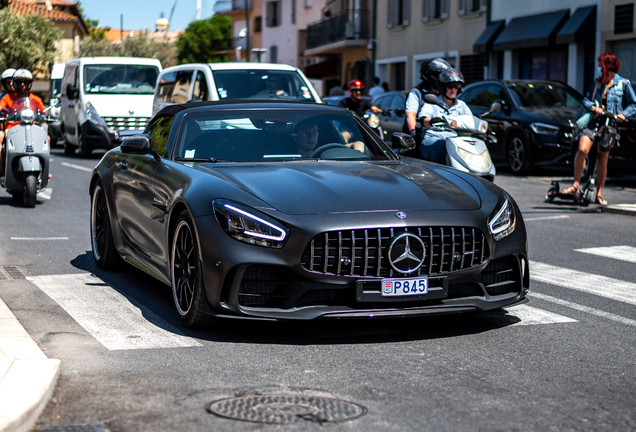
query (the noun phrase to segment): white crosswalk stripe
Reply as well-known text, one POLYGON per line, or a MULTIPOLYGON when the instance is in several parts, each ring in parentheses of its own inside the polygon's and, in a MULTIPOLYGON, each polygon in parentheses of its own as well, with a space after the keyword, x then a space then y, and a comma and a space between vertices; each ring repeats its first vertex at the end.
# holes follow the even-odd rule
POLYGON ((181 335, 179 330, 164 321, 151 311, 137 305, 95 276, 87 273, 76 274, 40 276, 29 278, 40 289, 55 301, 87 331, 109 350, 121 350, 202 346, 195 339, 181 335))
POLYGON ((575 249, 575 251, 590 254, 624 261, 634 263, 636 263, 636 248, 629 246, 613 246, 611 247, 585 248, 586 249, 575 249))
POLYGON ((592 274, 533 261, 530 261, 530 278, 533 280, 563 287, 607 298, 621 302, 636 305, 636 284, 603 276, 592 274))
POLYGON ((496 311, 479 314, 480 318, 487 321, 500 326, 519 326, 528 325, 551 324, 577 322, 577 320, 560 315, 530 306, 526 305, 520 305, 509 308, 504 311, 496 311))

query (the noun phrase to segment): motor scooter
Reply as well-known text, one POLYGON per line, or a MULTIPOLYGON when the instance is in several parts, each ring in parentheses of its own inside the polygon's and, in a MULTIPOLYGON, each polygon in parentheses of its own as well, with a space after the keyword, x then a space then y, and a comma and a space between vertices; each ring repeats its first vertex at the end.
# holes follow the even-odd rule
POLYGON ((371 129, 375 131, 382 141, 384 141, 385 136, 382 128, 380 124, 380 120, 378 116, 370 111, 366 111, 363 117, 367 124, 371 129))
POLYGON ((46 188, 49 180, 49 167, 50 147, 47 132, 39 123, 56 121, 46 117, 45 113, 34 110, 30 107, 35 105, 28 96, 16 100, 7 111, 0 112, 0 122, 19 122, 6 131, 5 142, 3 146, 3 156, 5 160, 5 170, 0 175, 0 184, 13 196, 14 200, 22 200, 25 207, 34 207, 36 203, 36 197, 37 191, 46 188))
POLYGON ((545 202, 551 203, 556 198, 573 201, 578 204, 585 206, 596 201, 596 180, 598 163, 600 156, 600 148, 604 148, 611 149, 619 140, 617 121, 615 115, 610 112, 604 112, 597 116, 601 118, 602 124, 598 131, 591 149, 593 149, 598 146, 595 157, 590 157, 590 163, 587 170, 588 174, 583 176, 579 185, 578 193, 574 194, 565 194, 561 192, 559 181, 552 181, 550 189, 546 192, 545 202))
MULTIPOLYGON (((446 154, 446 165, 462 171, 466 172, 494 181, 496 170, 489 153, 487 143, 492 145, 497 142, 496 136, 489 130, 487 121, 480 118, 490 114, 495 113, 501 110, 501 104, 495 101, 488 110, 479 117, 468 115, 451 116, 447 114, 440 118, 431 119, 431 124, 435 127, 454 132, 456 136, 450 137, 445 140, 446 154)), ((423 99, 427 103, 439 106, 448 113, 447 109, 440 104, 436 96, 431 94, 426 94, 423 99)))

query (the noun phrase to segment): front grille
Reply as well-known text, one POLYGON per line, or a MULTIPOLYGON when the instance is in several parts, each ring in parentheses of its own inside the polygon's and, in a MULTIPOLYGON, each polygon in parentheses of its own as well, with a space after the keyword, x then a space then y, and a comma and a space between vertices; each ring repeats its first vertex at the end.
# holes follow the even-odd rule
POLYGON ((30 153, 34 152, 34 148, 32 144, 27 144, 25 150, 25 152, 30 152, 30 153))
POLYGON ((432 275, 462 270, 481 265, 489 258, 488 246, 484 235, 479 229, 467 227, 403 227, 395 228, 362 229, 326 232, 314 237, 303 253, 301 264, 307 270, 315 273, 359 277, 389 277, 400 275, 391 268, 387 258, 389 243, 393 237, 407 231, 418 235, 424 241, 426 253, 424 262, 418 270, 410 275, 432 275))
POLYGON ((145 129, 147 124, 150 119, 149 117, 104 117, 105 122, 110 129, 119 131, 124 130, 140 130, 145 129))
POLYGON ((520 291, 522 285, 519 262, 515 256, 511 255, 492 260, 482 274, 482 280, 488 294, 491 295, 498 295, 520 291))
POLYGON ((267 307, 274 307, 281 304, 287 297, 287 289, 291 283, 273 269, 256 266, 250 266, 244 273, 241 282, 239 292, 239 304, 242 306, 267 307))

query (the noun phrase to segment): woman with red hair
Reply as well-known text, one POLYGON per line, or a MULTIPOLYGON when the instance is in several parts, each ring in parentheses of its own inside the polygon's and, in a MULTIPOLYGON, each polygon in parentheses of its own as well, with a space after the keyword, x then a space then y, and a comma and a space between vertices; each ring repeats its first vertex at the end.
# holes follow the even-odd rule
MULTIPOLYGON (((620 123, 636 113, 636 96, 629 80, 621 77, 617 74, 621 65, 620 61, 613 53, 606 53, 599 56, 597 73, 601 76, 597 79, 592 91, 587 94, 583 101, 584 106, 594 114, 601 114, 605 111, 613 113, 620 123), (623 109, 623 100, 627 106, 623 109)), ((600 119, 595 116, 579 134, 579 144, 574 163, 574 184, 562 192, 566 194, 577 195, 580 181, 584 170, 587 156, 593 144, 594 140, 601 125, 600 119)), ((607 173, 607 164, 610 149, 599 149, 600 153, 597 171, 597 194, 595 202, 602 205, 607 205, 607 201, 601 197, 607 173)))

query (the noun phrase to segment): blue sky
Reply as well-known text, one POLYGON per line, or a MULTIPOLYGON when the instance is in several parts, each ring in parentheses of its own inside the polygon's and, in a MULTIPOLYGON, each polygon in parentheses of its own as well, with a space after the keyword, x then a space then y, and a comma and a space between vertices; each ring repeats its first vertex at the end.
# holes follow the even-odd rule
MULTIPOLYGON (((154 31, 156 21, 160 16, 162 11, 167 19, 176 0, 79 0, 84 11, 85 17, 99 21, 100 28, 106 26, 116 29, 120 29, 120 14, 124 15, 123 20, 124 30, 150 29, 154 31)), ((190 22, 196 19, 196 10, 197 0, 178 0, 170 27, 171 30, 185 29, 190 22)), ((202 0, 202 6, 201 19, 212 17, 215 0, 202 0)))

